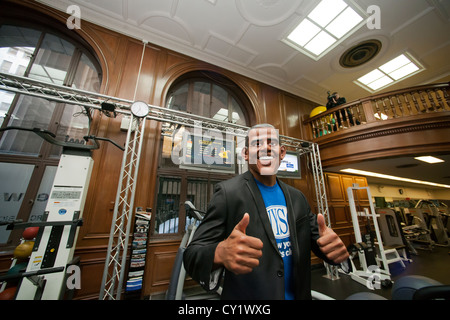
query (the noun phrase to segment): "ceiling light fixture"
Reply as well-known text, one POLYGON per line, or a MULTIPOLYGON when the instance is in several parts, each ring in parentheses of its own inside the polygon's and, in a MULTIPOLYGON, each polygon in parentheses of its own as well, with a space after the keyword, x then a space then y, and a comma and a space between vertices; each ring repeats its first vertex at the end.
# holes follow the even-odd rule
POLYGON ((312 58, 318 60, 355 31, 361 27, 367 17, 366 13, 350 0, 345 1, 341 0, 322 0, 289 34, 283 41, 284 42, 312 58))
POLYGON ((450 185, 441 184, 432 182, 425 181, 406 178, 389 175, 377 173, 366 171, 348 168, 349 169, 343 169, 339 171, 349 173, 379 178, 392 180, 399 181, 414 183, 419 184, 428 185, 437 187, 450 188, 450 185))
POLYGON ((419 157, 415 157, 414 159, 418 160, 432 164, 436 163, 440 163, 445 162, 444 160, 431 156, 423 156, 419 157))

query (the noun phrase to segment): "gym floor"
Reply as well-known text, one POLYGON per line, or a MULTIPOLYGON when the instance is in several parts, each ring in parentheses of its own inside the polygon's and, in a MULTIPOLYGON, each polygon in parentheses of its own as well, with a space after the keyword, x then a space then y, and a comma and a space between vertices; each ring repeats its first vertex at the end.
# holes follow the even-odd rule
MULTIPOLYGON (((403 268, 399 262, 389 264, 392 282, 406 275, 419 275, 428 277, 447 285, 450 285, 450 256, 449 252, 450 248, 435 246, 433 251, 425 250, 418 250, 418 255, 411 255, 412 263, 405 262, 406 268, 403 268)), ((316 291, 338 300, 343 300, 355 293, 362 292, 371 292, 377 294, 391 300, 391 288, 384 288, 373 290, 368 289, 367 287, 351 279, 349 275, 339 273, 340 279, 332 281, 325 277, 326 271, 322 264, 313 266, 311 275, 312 289, 316 291)), ((186 299, 211 299, 210 297, 204 298, 205 292, 198 286, 185 289, 184 292, 186 299)), ((151 295, 150 300, 165 300, 165 293, 151 295)))
MULTIPOLYGON (((389 265, 392 282, 407 275, 418 275, 428 277, 446 285, 450 285, 450 260, 449 247, 443 247, 435 246, 432 251, 426 250, 417 250, 419 255, 411 255, 412 263, 405 262, 406 268, 403 268, 400 263, 393 263, 389 265)), ((352 294, 360 292, 371 292, 382 296, 391 300, 391 288, 384 288, 373 290, 368 289, 367 287, 351 279, 350 276, 340 273, 340 279, 336 280, 330 280, 323 276, 327 274, 325 268, 318 264, 312 271, 312 290, 325 294, 335 299, 340 300, 345 299, 352 294)))

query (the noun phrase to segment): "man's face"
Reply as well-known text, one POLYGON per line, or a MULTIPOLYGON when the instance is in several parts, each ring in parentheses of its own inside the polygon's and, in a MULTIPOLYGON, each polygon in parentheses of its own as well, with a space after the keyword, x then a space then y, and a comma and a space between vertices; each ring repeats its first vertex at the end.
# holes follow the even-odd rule
POLYGON ((286 150, 284 146, 280 146, 278 130, 268 127, 264 127, 262 128, 257 128, 250 130, 248 137, 249 143, 248 149, 244 149, 244 158, 249 164, 249 169, 256 174, 266 176, 272 176, 276 174, 280 164, 286 153, 286 150))

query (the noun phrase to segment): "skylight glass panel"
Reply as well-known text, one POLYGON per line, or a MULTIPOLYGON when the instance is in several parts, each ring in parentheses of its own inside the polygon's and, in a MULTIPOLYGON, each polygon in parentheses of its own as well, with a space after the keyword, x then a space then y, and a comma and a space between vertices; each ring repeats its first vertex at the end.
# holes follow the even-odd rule
POLYGON ((373 90, 376 90, 385 86, 393 82, 393 80, 387 76, 383 76, 383 77, 375 81, 368 84, 366 85, 369 87, 373 90))
POLYGON ((321 29, 316 25, 310 21, 306 19, 302 22, 298 26, 287 38, 291 40, 302 46, 303 46, 308 42, 316 35, 320 32, 321 29))
POLYGON ((317 55, 319 55, 329 47, 337 40, 331 36, 327 33, 323 31, 322 31, 308 43, 305 47, 305 49, 306 49, 313 53, 317 55))
POLYGON ((360 9, 352 0, 322 0, 299 24, 283 41, 289 45, 316 60, 318 60, 352 33, 355 31, 357 26, 361 27, 363 19, 367 18, 367 14, 360 9))
POLYGON ((379 67, 379 69, 388 74, 395 70, 396 70, 406 65, 411 62, 404 54, 403 54, 379 67))
POLYGON ((422 66, 412 58, 409 54, 405 53, 393 59, 374 70, 356 80, 355 83, 363 85, 367 90, 372 91, 370 90, 376 91, 389 85, 391 85, 419 72, 425 70, 422 66))
POLYGON ((324 27, 329 23, 343 10, 348 6, 344 1, 340 0, 322 0, 317 6, 307 17, 312 20, 322 27, 324 27))
POLYGON ((394 71, 389 74, 394 80, 398 80, 420 69, 412 62, 404 66, 399 69, 394 71))
POLYGON ((344 11, 326 27, 326 30, 333 34, 335 37, 340 38, 343 36, 361 22, 364 19, 360 15, 355 12, 352 8, 349 7, 344 11))
POLYGON ((376 69, 357 80, 366 85, 374 81, 379 79, 385 75, 380 71, 381 70, 376 69))

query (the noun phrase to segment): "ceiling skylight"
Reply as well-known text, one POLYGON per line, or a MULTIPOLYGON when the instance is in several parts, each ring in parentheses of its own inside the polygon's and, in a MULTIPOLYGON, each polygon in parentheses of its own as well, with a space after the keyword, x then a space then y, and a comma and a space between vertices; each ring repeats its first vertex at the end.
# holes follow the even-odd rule
POLYGON ((335 46, 347 37, 359 27, 363 25, 362 23, 367 15, 355 5, 349 6, 350 0, 345 1, 341 0, 322 0, 308 15, 305 19, 301 21, 293 31, 283 41, 288 44, 314 59, 318 60, 335 46))
POLYGON ((415 62, 408 54, 402 54, 360 78, 354 82, 371 92, 377 91, 402 80, 423 70, 419 63, 415 62))

